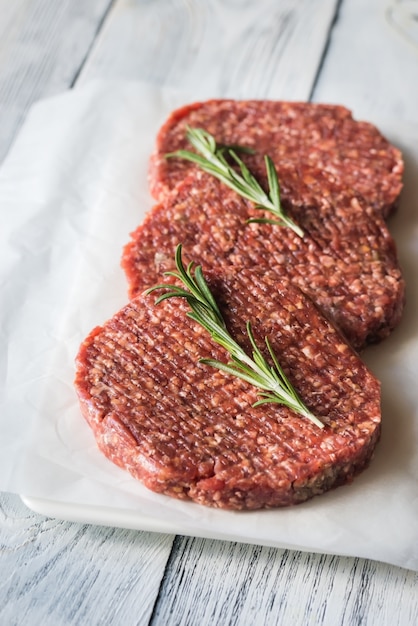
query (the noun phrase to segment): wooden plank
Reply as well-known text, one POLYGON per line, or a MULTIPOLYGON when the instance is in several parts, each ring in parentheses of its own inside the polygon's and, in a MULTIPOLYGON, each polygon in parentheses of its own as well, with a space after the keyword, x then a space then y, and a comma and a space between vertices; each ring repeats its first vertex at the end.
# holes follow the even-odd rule
POLYGON ((393 119, 416 124, 418 120, 418 39, 417 2, 384 1, 378 0, 351 0, 342 3, 339 17, 333 30, 328 52, 314 92, 314 100, 344 104, 352 109, 357 117, 363 119, 393 119))
POLYGON ((264 97, 288 99, 305 99, 309 97, 324 49, 338 0, 280 0, 261 0, 254 2, 247 0, 226 3, 222 0, 208 0, 203 3, 199 0, 168 0, 157 2, 133 3, 129 0, 121 0, 115 6, 99 37, 90 57, 81 75, 79 84, 94 78, 108 78, 135 79, 176 87, 192 94, 195 99, 214 95, 239 97, 264 97))
POLYGON ((0 119, 0 162, 5 155, 31 104, 38 99, 67 89, 75 80, 88 54, 96 35, 114 0, 61 0, 55 3, 48 0, 0 0, 0 119))
POLYGON ((122 624, 127 625, 148 624, 159 589, 160 582, 173 540, 172 536, 84 525, 49 519, 28 511, 17 496, 2 494, 0 498, 0 520, 1 544, 0 559, 1 585, 0 624, 9 624, 54 626, 68 624, 122 624))
POLYGON ((324 626, 355 626, 362 624, 385 626, 399 626, 418 624, 418 604, 415 600, 418 578, 416 573, 366 560, 311 554, 208 540, 177 538, 174 551, 161 588, 161 599, 154 613, 152 624, 156 626, 167 624, 185 625, 200 624, 256 624, 260 626, 287 624, 302 626, 309 624, 320 624, 324 626))

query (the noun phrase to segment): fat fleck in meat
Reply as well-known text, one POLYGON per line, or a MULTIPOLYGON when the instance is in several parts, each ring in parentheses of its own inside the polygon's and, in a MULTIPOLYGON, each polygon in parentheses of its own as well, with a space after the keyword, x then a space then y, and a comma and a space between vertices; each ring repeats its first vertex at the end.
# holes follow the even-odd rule
MULTIPOLYGON (((130 295, 134 296, 159 281, 161 273, 173 268, 174 250, 182 242, 186 257, 222 274, 240 272, 246 268, 253 269, 261 277, 269 270, 275 278, 273 289, 279 288, 283 279, 290 280, 315 302, 325 315, 329 317, 356 349, 386 337, 399 321, 404 305, 404 282, 398 265, 395 246, 382 217, 362 199, 344 186, 334 183, 332 195, 312 194, 310 187, 299 185, 308 201, 305 205, 288 205, 289 213, 305 232, 301 239, 291 229, 269 224, 247 224, 247 218, 270 215, 258 209, 209 175, 198 171, 193 172, 168 195, 163 202, 155 206, 132 236, 132 240, 125 248, 122 263, 130 284, 130 295)), ((316 184, 321 187, 321 177, 318 173, 316 184)))
POLYGON ((185 137, 187 126, 204 128, 214 136, 219 143, 244 145, 256 149, 256 156, 242 156, 258 179, 265 182, 264 154, 270 155, 278 171, 284 200, 291 203, 308 204, 311 192, 327 195, 332 194, 333 184, 342 185, 363 197, 365 202, 386 217, 394 208, 402 187, 403 161, 400 151, 390 144, 372 124, 354 120, 349 110, 341 106, 307 103, 253 100, 248 101, 226 100, 212 100, 186 106, 172 113, 159 132, 155 151, 151 160, 150 175, 150 186, 155 197, 160 200, 196 166, 184 161, 165 159, 165 154, 181 148, 190 148, 185 137), (321 175, 321 187, 316 184, 317 176, 321 175))
POLYGON ((77 361, 76 387, 84 415, 93 430, 99 447, 110 460, 127 470, 152 490, 170 496, 220 508, 240 510, 294 505, 349 481, 368 464, 380 433, 380 392, 378 383, 355 353, 303 293, 284 280, 278 285, 276 273, 267 271, 262 275, 244 267, 239 273, 208 273, 209 284, 221 306, 231 333, 242 345, 246 344, 245 323, 249 319, 253 322, 256 341, 261 348, 267 334, 288 376, 307 405, 327 426, 322 430, 285 407, 277 405, 252 406, 257 397, 255 388, 240 380, 198 362, 201 357, 227 360, 226 352, 212 342, 207 332, 185 315, 187 307, 182 299, 168 300, 155 307, 155 295, 139 295, 102 327, 95 329, 81 346, 77 361))

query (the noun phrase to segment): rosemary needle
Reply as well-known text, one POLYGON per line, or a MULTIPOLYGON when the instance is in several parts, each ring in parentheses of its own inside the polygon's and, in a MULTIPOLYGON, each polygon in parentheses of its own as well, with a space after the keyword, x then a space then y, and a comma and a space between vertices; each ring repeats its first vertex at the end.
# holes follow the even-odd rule
POLYGON ((303 238, 303 231, 285 212, 281 204, 279 183, 277 173, 272 160, 267 154, 264 158, 270 192, 266 193, 239 156, 238 152, 254 153, 254 151, 246 147, 236 146, 218 145, 212 135, 203 129, 187 127, 186 137, 198 153, 185 150, 180 150, 167 154, 167 158, 181 158, 197 164, 201 169, 217 178, 240 195, 255 203, 256 208, 266 210, 274 215, 276 219, 264 218, 252 218, 247 222, 269 223, 289 227, 299 236, 303 238), (232 166, 228 161, 227 157, 234 162, 232 166), (239 171, 233 165, 239 166, 239 171))
POLYGON ((182 260, 182 246, 178 245, 176 250, 175 259, 177 271, 169 271, 164 274, 177 278, 183 283, 184 287, 171 284, 159 284, 152 287, 144 293, 148 294, 156 290, 163 289, 167 291, 156 299, 156 305, 168 298, 179 297, 184 297, 192 310, 186 314, 209 332, 213 340, 227 350, 231 357, 231 361, 226 363, 213 359, 201 359, 201 362, 244 380, 261 390, 259 394, 259 399, 253 406, 269 403, 276 403, 285 405, 301 415, 309 419, 321 429, 325 426, 309 410, 300 398, 282 369, 267 337, 265 341, 273 365, 269 364, 257 346, 253 334, 250 322, 247 322, 247 333, 252 349, 252 357, 250 357, 228 332, 224 319, 204 277, 201 266, 196 266, 192 261, 185 267, 182 260))

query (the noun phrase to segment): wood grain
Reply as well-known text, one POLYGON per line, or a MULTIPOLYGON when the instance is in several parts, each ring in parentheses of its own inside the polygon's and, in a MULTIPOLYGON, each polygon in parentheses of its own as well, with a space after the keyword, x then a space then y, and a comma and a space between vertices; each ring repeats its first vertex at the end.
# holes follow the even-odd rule
POLYGON ((54 520, 30 512, 21 502, 17 496, 2 494, 0 498, 0 528, 1 538, 0 561, 1 582, 0 587, 0 624, 7 626, 17 625, 22 626, 56 626, 67 624, 123 624, 127 626, 148 623, 159 589, 160 583, 173 540, 173 536, 85 525, 54 520))
POLYGON ((418 574, 405 570, 366 560, 304 553, 232 543, 178 537, 164 579, 158 604, 153 616, 152 626, 168 624, 184 625, 201 624, 256 624, 260 626, 287 624, 298 626, 309 624, 320 624, 325 626, 371 624, 382 626, 404 626, 418 624, 418 603, 411 604, 411 599, 418 589, 418 574))
POLYGON ((98 77, 136 79, 179 88, 191 93, 194 98, 213 96, 244 98, 248 97, 294 99, 305 99, 309 97, 327 41, 329 30, 338 4, 338 0, 280 0, 233 0, 206 0, 173 0, 153 3, 123 0, 116 4, 96 43, 80 77, 80 83, 98 77))
POLYGON ((71 86, 76 79, 111 5, 114 0, 62 0, 55 2, 47 0, 0 0, 0 162, 6 153, 17 131, 20 127, 32 103, 40 98, 60 92, 71 86))
POLYGON ((395 119, 413 124, 417 124, 418 82, 418 22, 416 18, 418 3, 414 0, 407 2, 396 0, 368 0, 366 5, 363 0, 350 0, 342 3, 338 19, 333 30, 328 52, 314 92, 314 100, 345 104, 352 109, 357 117, 368 120, 379 119, 395 119))

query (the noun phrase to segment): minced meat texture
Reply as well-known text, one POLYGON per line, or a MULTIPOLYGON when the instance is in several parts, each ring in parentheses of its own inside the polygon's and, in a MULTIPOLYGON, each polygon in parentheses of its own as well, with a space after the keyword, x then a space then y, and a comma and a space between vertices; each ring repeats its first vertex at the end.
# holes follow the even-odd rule
POLYGON ((128 471, 152 490, 178 498, 225 509, 246 510, 295 504, 349 481, 368 464, 380 434, 380 389, 377 381, 340 335, 301 291, 284 280, 278 285, 276 273, 267 270, 263 274, 244 268, 238 273, 206 273, 209 284, 219 303, 231 333, 240 344, 249 347, 245 332, 246 320, 251 320, 257 344, 265 352, 264 338, 268 337, 286 373, 309 408, 326 426, 322 429, 284 406, 273 404, 251 407, 257 399, 257 389, 245 382, 199 362, 202 357, 228 361, 227 353, 214 343, 203 328, 186 316, 187 304, 179 297, 155 305, 156 294, 139 295, 102 327, 95 329, 83 343, 78 354, 76 385, 83 413, 94 433, 99 447, 110 460, 128 471))
POLYGON ((324 196, 332 192, 332 184, 342 185, 364 198, 365 202, 387 218, 395 207, 402 187, 403 162, 401 153, 372 124, 354 120, 350 111, 342 106, 307 103, 254 100, 242 101, 225 99, 195 103, 174 111, 160 130, 150 165, 150 187, 155 198, 160 200, 184 178, 190 170, 196 169, 196 165, 177 159, 166 159, 165 155, 178 149, 192 149, 186 138, 186 126, 203 128, 212 134, 218 143, 243 145, 255 149, 256 155, 240 155, 260 182, 266 183, 264 155, 268 154, 272 158, 278 172, 284 201, 299 204, 309 204, 309 188, 324 196), (316 184, 317 176, 321 176, 321 187, 316 184))
POLYGON ((398 264, 395 246, 382 217, 351 190, 334 182, 332 195, 315 195, 306 187, 307 205, 287 205, 288 212, 304 231, 302 239, 289 228, 268 224, 247 224, 248 217, 269 217, 268 213, 260 210, 208 174, 197 171, 189 174, 164 200, 150 211, 125 248, 122 264, 128 278, 131 297, 160 281, 162 273, 173 268, 175 247, 181 242, 187 262, 192 260, 220 273, 241 271, 251 267, 262 276, 269 269, 275 277, 277 289, 283 279, 290 280, 304 291, 333 322, 356 349, 386 337, 400 320, 404 302, 404 283, 398 264))

